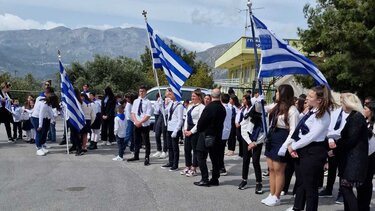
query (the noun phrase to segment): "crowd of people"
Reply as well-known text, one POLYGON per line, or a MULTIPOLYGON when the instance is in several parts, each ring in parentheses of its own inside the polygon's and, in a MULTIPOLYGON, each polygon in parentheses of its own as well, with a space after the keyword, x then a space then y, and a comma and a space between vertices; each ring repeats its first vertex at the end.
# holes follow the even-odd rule
MULTIPOLYGON (((277 88, 273 104, 265 105, 262 94, 249 92, 244 95, 241 102, 231 89, 226 93, 221 93, 219 89, 213 89, 211 95, 205 95, 198 89, 192 92, 191 100, 183 103, 177 100, 172 90, 168 88, 163 95, 157 94, 157 99, 153 105, 146 97, 147 87, 140 86, 137 93, 129 92, 123 96, 114 94, 110 87, 105 88, 104 95, 98 100, 96 93, 90 91, 86 83, 82 92, 75 90, 77 99, 81 105, 86 121, 82 129, 78 130, 68 120, 65 125, 70 131, 70 139, 72 146, 69 150, 79 156, 84 155, 89 150, 95 150, 100 139, 103 145, 112 145, 116 140, 119 150, 113 161, 123 161, 126 147, 130 148, 133 156, 126 161, 131 162, 140 160, 140 148, 145 147, 145 157, 142 163, 146 166, 151 164, 150 156, 154 158, 168 158, 161 168, 171 171, 179 171, 180 146, 180 137, 184 138, 184 146, 185 166, 180 174, 189 177, 197 176, 200 171, 201 179, 193 185, 205 187, 220 185, 219 178, 228 174, 224 161, 224 156, 234 156, 238 142, 238 154, 242 159, 242 177, 237 188, 243 190, 247 187, 250 161, 252 159, 256 182, 255 187, 255 194, 264 194, 260 158, 263 151, 266 158, 270 192, 261 202, 267 206, 280 206, 280 196, 289 193, 290 182, 294 172, 296 180, 292 193, 295 197, 293 206, 287 210, 318 210, 319 197, 331 197, 338 169, 339 183, 339 196, 343 196, 344 210, 369 210, 373 190, 372 183, 375 159, 375 139, 374 135, 375 103, 373 97, 368 97, 362 102, 354 93, 342 92, 339 105, 333 101, 330 89, 322 85, 311 88, 308 93, 295 98, 293 88, 289 85, 281 85, 277 88), (155 131, 156 152, 151 155, 150 131, 155 131), (328 167, 327 185, 320 193, 319 188, 323 186, 324 170, 328 167), (212 175, 210 180, 207 164, 208 155, 212 164, 212 175), (150 118, 155 115, 155 121, 152 129, 150 118), (353 191, 354 187, 358 191, 356 196, 353 191)), ((36 98, 29 96, 24 106, 19 106, 19 100, 10 96, 11 83, 1 83, 0 110, 0 120, 5 126, 9 141, 13 143, 22 138, 22 130, 26 131, 27 142, 36 144, 36 155, 45 156, 48 152, 46 140, 56 141, 55 121, 58 115, 64 115, 62 107, 51 85, 51 81, 46 81, 43 92, 36 98), (13 137, 10 131, 13 123, 13 137)))

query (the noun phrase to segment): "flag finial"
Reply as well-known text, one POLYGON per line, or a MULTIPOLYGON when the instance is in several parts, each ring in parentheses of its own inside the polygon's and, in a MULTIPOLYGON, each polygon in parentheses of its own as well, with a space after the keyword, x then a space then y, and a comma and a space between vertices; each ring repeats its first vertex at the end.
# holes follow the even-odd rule
POLYGON ((147 11, 145 10, 143 10, 142 14, 145 18, 146 20, 147 18, 147 11))

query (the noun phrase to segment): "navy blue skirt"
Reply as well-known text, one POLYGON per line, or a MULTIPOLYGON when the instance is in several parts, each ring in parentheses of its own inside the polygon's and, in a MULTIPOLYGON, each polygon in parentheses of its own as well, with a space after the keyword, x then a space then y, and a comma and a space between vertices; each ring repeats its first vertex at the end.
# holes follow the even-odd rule
POLYGON ((277 128, 271 132, 270 133, 268 137, 268 139, 266 143, 265 156, 272 160, 280 162, 286 162, 287 160, 287 158, 283 156, 279 156, 278 153, 279 150, 287 138, 289 134, 289 130, 287 129, 277 128))

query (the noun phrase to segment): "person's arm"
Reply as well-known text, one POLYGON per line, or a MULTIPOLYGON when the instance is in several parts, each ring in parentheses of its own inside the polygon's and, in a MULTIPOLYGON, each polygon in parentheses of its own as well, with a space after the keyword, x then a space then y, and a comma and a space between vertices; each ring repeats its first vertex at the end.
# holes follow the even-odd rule
POLYGON ((118 134, 119 124, 119 118, 117 117, 115 117, 114 122, 114 134, 117 135, 118 134))
POLYGON ((39 125, 37 129, 39 130, 39 128, 42 128, 43 124, 43 120, 46 112, 48 112, 47 109, 48 106, 44 103, 44 102, 40 104, 39 120, 39 125))
POLYGON ((176 126, 172 134, 172 136, 173 134, 175 138, 176 137, 178 132, 180 129, 183 123, 183 112, 184 108, 183 108, 182 104, 179 104, 176 108, 174 112, 175 116, 176 114, 177 120, 176 126))
MULTIPOLYGON (((201 116, 203 111, 205 107, 201 104, 199 104, 201 105, 196 107, 199 109, 199 118, 201 116)), ((195 134, 197 131, 197 124, 195 124, 195 126, 190 130, 192 134, 195 134)))

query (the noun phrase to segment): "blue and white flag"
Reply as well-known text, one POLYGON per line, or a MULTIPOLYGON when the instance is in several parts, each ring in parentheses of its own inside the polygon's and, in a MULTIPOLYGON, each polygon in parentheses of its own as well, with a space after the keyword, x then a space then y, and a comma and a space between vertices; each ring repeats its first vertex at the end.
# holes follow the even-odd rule
POLYGON ((182 97, 181 88, 185 82, 190 76, 192 72, 192 68, 188 65, 167 46, 163 41, 153 30, 147 22, 147 28, 149 35, 152 54, 153 61, 153 65, 155 69, 163 69, 169 84, 175 96, 177 101, 181 101, 182 97))
POLYGON ((62 101, 66 109, 66 117, 69 121, 69 123, 75 127, 79 131, 84 127, 85 123, 85 117, 80 104, 76 97, 73 86, 72 85, 60 60, 59 61, 60 68, 61 84, 61 89, 62 101))
POLYGON ((290 46, 284 41, 282 39, 278 39, 267 27, 267 26, 254 16, 252 16, 253 20, 258 31, 260 40, 261 48, 261 61, 260 70, 258 76, 259 78, 264 77, 282 76, 292 74, 297 74, 310 75, 313 77, 317 84, 323 84, 329 86, 327 81, 323 74, 319 70, 315 64, 295 49, 290 46))

